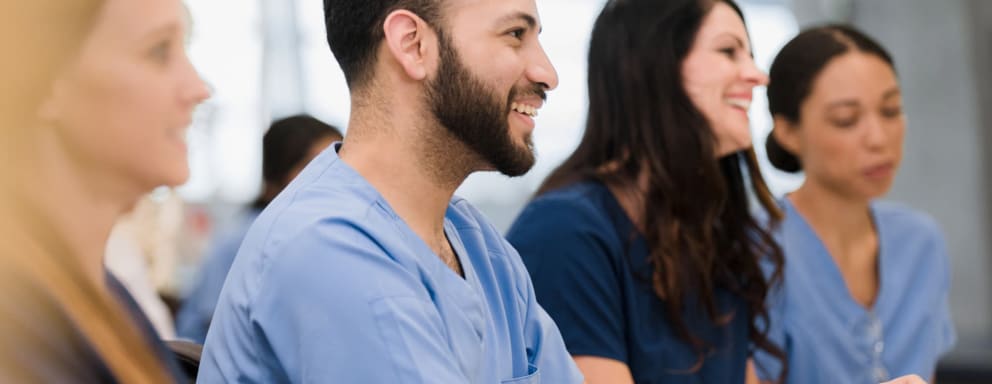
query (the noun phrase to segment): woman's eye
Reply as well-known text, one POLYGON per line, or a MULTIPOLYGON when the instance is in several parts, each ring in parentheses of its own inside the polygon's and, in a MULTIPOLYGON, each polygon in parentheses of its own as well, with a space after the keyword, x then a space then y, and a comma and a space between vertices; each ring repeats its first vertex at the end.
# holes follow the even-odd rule
POLYGON ((149 56, 154 60, 160 63, 165 63, 168 61, 171 50, 171 43, 168 41, 164 41, 155 45, 149 52, 149 56))
POLYGON ((886 108, 882 109, 882 115, 886 117, 891 118, 899 117, 902 113, 902 108, 900 107, 895 107, 891 108, 886 108))
POLYGON ((841 128, 849 128, 857 124, 858 120, 856 116, 852 118, 832 119, 831 122, 834 126, 841 128))

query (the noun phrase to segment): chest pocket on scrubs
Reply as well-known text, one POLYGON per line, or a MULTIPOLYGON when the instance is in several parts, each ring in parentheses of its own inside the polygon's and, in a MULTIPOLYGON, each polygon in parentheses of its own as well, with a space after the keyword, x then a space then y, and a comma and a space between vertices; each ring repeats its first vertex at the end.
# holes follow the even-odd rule
POLYGON ((537 367, 533 365, 529 365, 528 370, 528 374, 527 376, 501 381, 501 384, 540 384, 540 375, 539 371, 537 367))

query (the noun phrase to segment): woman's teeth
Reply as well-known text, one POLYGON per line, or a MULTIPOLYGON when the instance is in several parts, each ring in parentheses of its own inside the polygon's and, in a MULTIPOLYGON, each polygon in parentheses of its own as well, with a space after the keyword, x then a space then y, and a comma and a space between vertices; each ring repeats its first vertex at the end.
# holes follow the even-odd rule
POLYGON ((748 110, 750 106, 751 102, 750 100, 742 99, 726 99, 725 101, 729 104, 733 106, 741 108, 741 109, 748 110))

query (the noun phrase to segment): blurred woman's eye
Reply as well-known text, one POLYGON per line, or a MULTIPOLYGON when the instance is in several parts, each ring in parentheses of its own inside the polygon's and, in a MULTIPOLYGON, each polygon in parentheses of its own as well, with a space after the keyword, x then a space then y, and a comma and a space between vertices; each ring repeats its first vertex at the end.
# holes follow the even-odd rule
POLYGON ((156 44, 149 50, 148 54, 150 58, 160 64, 164 64, 168 62, 170 57, 171 52, 172 44, 170 40, 165 40, 156 44))
POLYGON ((735 59, 736 57, 736 48, 732 47, 728 47, 726 48, 722 48, 717 51, 727 56, 731 59, 735 59))
POLYGON ((858 123, 859 117, 856 113, 848 116, 834 116, 829 118, 829 122, 833 125, 839 128, 849 128, 854 126, 858 123))
POLYGON ((901 106, 896 106, 894 107, 886 107, 881 110, 882 115, 887 118, 895 118, 901 116, 903 112, 901 106))

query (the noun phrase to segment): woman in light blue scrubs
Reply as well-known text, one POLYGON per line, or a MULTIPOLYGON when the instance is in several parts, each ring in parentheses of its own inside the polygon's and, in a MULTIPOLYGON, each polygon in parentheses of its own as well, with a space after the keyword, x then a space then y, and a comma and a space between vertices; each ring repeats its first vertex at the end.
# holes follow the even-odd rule
MULTIPOLYGON (((954 346, 955 335, 948 308, 949 266, 944 240, 937 224, 929 216, 901 205, 875 201, 889 190, 901 159, 905 124, 900 87, 890 55, 881 46, 863 34, 846 26, 825 26, 804 31, 782 49, 770 69, 769 104, 775 126, 766 143, 771 164, 787 172, 805 172, 805 184, 780 201, 786 216, 776 233, 786 257, 784 284, 774 293, 770 336, 786 349, 789 358, 788 383, 876 383, 896 376, 913 374, 932 379, 938 359, 954 346)), ((777 376, 778 360, 758 354, 759 374, 767 380, 777 376)))

